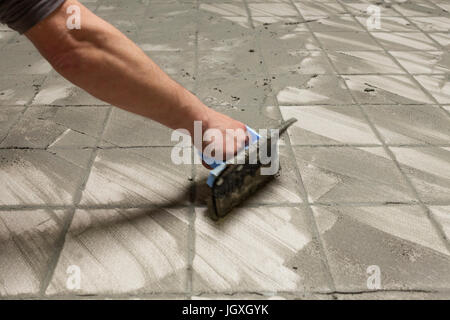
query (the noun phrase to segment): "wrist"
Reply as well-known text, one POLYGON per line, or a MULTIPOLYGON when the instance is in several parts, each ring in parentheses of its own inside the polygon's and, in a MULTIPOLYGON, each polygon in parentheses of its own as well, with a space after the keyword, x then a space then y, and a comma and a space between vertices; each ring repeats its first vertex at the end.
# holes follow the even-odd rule
POLYGON ((189 98, 189 103, 187 108, 189 111, 189 115, 186 119, 186 125, 185 127, 189 132, 192 138, 194 138, 195 128, 195 122, 197 121, 201 122, 201 126, 202 134, 209 128, 209 124, 211 120, 213 110, 208 107, 201 102, 198 98, 189 92, 190 97, 189 98))

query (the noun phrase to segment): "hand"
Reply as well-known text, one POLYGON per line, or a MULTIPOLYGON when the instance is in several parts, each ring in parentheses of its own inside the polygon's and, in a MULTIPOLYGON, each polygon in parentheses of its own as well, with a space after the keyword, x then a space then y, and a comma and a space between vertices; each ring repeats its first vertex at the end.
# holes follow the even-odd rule
MULTIPOLYGON (((211 155, 215 159, 219 161, 227 161, 233 157, 248 144, 249 139, 245 124, 209 108, 206 122, 203 129, 202 152, 207 156, 211 155)), ((209 165, 203 161, 202 163, 206 168, 211 169, 209 165)))

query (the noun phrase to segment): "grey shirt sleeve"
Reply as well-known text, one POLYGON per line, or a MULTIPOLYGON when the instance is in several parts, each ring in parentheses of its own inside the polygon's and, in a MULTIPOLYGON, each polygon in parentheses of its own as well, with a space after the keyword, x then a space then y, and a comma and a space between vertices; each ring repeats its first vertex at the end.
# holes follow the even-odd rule
POLYGON ((62 4, 66 0, 0 0, 0 23, 7 24, 10 28, 15 30, 22 34, 47 17, 62 4))

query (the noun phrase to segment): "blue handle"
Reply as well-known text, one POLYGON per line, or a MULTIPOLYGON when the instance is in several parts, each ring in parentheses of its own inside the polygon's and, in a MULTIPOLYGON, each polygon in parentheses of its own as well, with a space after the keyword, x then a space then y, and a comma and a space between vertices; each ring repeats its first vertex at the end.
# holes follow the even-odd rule
MULTIPOLYGON (((198 151, 199 155, 203 161, 213 168, 210 172, 207 181, 207 186, 212 187, 215 180, 224 169, 225 169, 226 165, 223 161, 219 161, 213 158, 210 158, 203 155, 202 152, 198 151)), ((261 136, 254 130, 246 125, 246 129, 249 134, 249 144, 244 148, 248 150, 248 146, 253 144, 259 140, 261 136)))

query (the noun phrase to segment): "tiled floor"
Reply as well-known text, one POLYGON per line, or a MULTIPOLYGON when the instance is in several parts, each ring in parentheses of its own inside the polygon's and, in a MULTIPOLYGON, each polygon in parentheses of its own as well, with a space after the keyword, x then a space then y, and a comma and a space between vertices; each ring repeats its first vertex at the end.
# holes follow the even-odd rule
MULTIPOLYGON (((173 147, 171 131, 153 122, 105 104, 58 76, 25 39, 2 25, 0 37, 0 298, 31 297, 212 298, 350 299, 383 298, 450 298, 450 8, 447 0, 371 1, 335 0, 85 0, 84 4, 130 37, 171 76, 199 96, 209 106, 241 120, 257 129, 276 125, 282 119, 295 117, 300 120, 290 128, 281 148, 282 173, 278 179, 219 224, 205 216, 206 169, 199 165, 175 165, 169 160, 173 147), (369 28, 367 8, 376 3, 382 11, 380 29, 369 28), (371 282, 377 274, 380 282, 371 282)), ((174 151, 186 151, 189 158, 191 148, 184 146, 174 151)))

